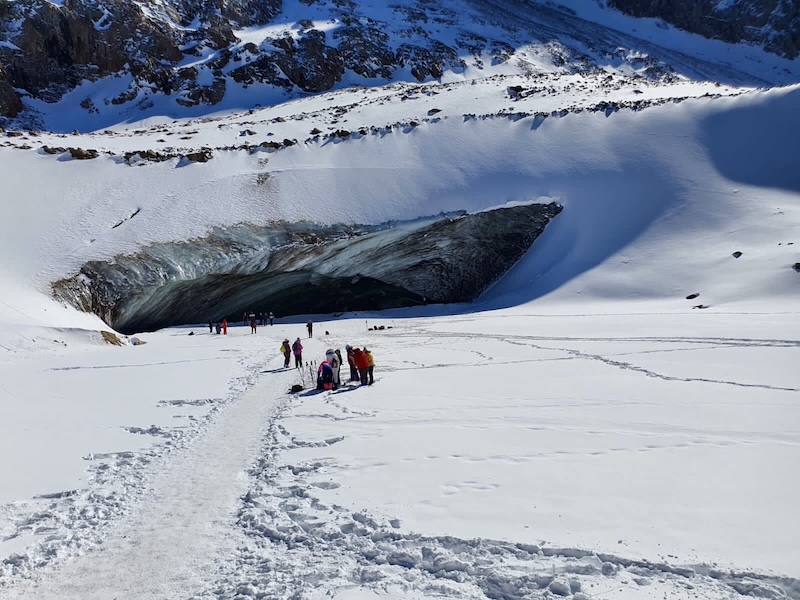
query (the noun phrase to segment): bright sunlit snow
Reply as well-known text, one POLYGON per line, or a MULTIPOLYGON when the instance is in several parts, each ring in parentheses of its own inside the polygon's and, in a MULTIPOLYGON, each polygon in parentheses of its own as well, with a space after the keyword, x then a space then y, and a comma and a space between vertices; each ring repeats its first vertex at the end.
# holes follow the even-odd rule
MULTIPOLYGON (((721 76, 597 89, 579 74, 559 74, 543 92, 513 99, 508 87, 533 83, 509 67, 488 74, 447 72, 440 82, 356 86, 288 100, 265 88, 262 102, 245 100, 258 89, 232 90, 215 115, 192 108, 179 115, 155 106, 149 114, 81 114, 79 99, 119 80, 84 85, 42 115, 51 131, 4 138, 0 153, 3 217, 0 230, 0 599, 497 598, 800 598, 800 486, 796 474, 800 457, 800 206, 800 85, 761 90, 721 76), (339 315, 281 316, 255 333, 235 322, 224 337, 198 325, 118 338, 98 317, 63 306, 51 298, 50 285, 88 262, 135 252, 150 243, 197 239, 216 226, 302 221, 369 224, 532 201, 557 202, 565 207, 517 264, 473 304, 339 315), (311 369, 284 369, 279 344, 301 337, 306 362, 321 362, 327 348, 369 347, 376 359, 375 385, 316 392, 311 369), (94 148, 100 157, 82 161, 41 147, 94 148), (124 156, 149 149, 172 155, 161 163, 124 156), (91 133, 59 134, 79 114, 91 133), (214 158, 197 164, 180 156, 209 147, 214 158), (598 108, 598 102, 641 102, 643 106, 598 108), (298 142, 277 150, 258 144, 286 139, 298 142), (303 327, 309 317, 315 323, 311 340, 303 327)), ((728 46, 636 20, 644 44, 660 44, 701 74, 728 46)), ((273 25, 236 32, 244 44, 284 33, 315 11, 293 1, 273 25)), ((593 24, 623 35, 633 21, 596 4, 559 0, 593 24)), ((735 47, 725 64, 756 77, 755 50, 735 47)), ((797 62, 771 57, 764 65, 789 83, 798 79, 797 62)), ((373 18, 396 18, 375 2, 373 18)), ((607 57, 611 80, 623 72, 607 57)))

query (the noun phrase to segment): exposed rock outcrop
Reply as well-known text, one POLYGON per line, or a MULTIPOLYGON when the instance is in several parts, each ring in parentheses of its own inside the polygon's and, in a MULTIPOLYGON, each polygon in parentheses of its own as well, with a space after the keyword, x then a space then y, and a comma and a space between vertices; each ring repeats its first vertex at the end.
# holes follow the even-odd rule
POLYGON ((625 13, 638 17, 658 17, 682 29, 711 38, 715 38, 734 43, 744 41, 760 45, 772 52, 792 58, 800 54, 800 3, 796 0, 728 0, 724 2, 717 0, 611 0, 610 4, 625 13))

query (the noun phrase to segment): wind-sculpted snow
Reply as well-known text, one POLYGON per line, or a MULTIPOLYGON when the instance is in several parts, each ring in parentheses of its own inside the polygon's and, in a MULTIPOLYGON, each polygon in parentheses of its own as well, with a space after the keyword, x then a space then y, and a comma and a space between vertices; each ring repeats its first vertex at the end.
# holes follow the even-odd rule
POLYGON ((245 225, 217 229, 203 239, 149 246, 136 254, 116 257, 113 261, 92 261, 83 266, 78 275, 54 283, 54 295, 87 312, 94 312, 119 331, 132 332, 157 329, 165 326, 226 318, 237 321, 244 310, 273 311, 278 315, 388 308, 434 303, 471 301, 508 270, 527 250, 561 208, 554 204, 528 204, 472 214, 459 214, 377 226, 317 225, 310 223, 278 223, 264 227, 245 225))

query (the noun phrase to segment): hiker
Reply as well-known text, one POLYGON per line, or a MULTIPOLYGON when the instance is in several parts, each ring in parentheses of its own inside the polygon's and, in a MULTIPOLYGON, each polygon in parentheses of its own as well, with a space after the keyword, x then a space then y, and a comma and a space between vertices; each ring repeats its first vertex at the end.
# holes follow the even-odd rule
POLYGON ((221 324, 218 322, 215 324, 216 334, 220 334, 221 332, 221 324))
POLYGON ((368 378, 369 360, 366 354, 359 348, 355 348, 353 351, 354 362, 359 374, 360 382, 362 386, 368 384, 368 378))
POLYGON ((365 347, 363 351, 366 356, 367 356, 369 365, 368 370, 368 385, 372 385, 374 382, 374 368, 375 364, 374 359, 372 352, 365 347))
POLYGON ((341 351, 337 348, 335 352, 337 359, 338 366, 336 370, 336 379, 339 385, 341 385, 341 367, 343 363, 342 354, 341 356, 341 351))
POLYGON ((221 325, 222 325, 222 329, 223 335, 227 335, 227 327, 228 325, 227 320, 228 319, 224 318, 221 325))
POLYGON ((292 348, 295 358, 295 364, 296 368, 302 368, 302 355, 303 347, 299 336, 293 344, 292 348))
POLYGON ((313 324, 311 320, 309 320, 306 325, 306 326, 308 333, 308 337, 311 338, 312 336, 313 324))
POLYGON ((353 350, 350 345, 346 345, 345 348, 347 355, 347 359, 350 369, 350 381, 358 381, 359 377, 357 369, 355 365, 355 360, 353 354, 353 350))
POLYGON ((243 326, 246 326, 248 322, 248 311, 246 311, 243 313, 242 322, 243 326))
POLYGON ((281 351, 284 356, 284 368, 288 368, 290 363, 290 358, 292 350, 290 342, 288 338, 285 338, 283 342, 281 347, 281 351))
POLYGON ((275 319, 274 313, 270 311, 268 316, 269 320, 269 324, 271 327, 274 323, 274 317, 275 319))
POLYGON ((251 334, 256 334, 257 332, 257 322, 256 318, 254 314, 250 315, 251 334))
POLYGON ((333 385, 334 389, 338 388, 340 384, 340 371, 341 363, 339 358, 336 353, 333 349, 328 349, 326 352, 326 361, 330 364, 333 374, 333 385))
POLYGON ((318 368, 317 373, 317 389, 329 390, 334 388, 333 377, 333 369, 328 361, 323 361, 318 368))
POLYGON ((213 333, 213 322, 210 318, 208 322, 209 329, 209 333, 213 333))

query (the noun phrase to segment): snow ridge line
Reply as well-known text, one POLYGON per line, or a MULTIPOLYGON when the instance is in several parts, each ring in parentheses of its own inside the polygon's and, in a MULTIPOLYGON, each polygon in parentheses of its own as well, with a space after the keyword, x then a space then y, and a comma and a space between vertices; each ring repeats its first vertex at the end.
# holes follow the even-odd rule
MULTIPOLYGON (((450 598, 483 597, 511 600, 560 596, 583 600, 595 597, 595 586, 623 587, 630 581, 641 586, 662 582, 698 589, 703 598, 728 598, 748 596, 788 600, 800 600, 800 580, 750 572, 726 571, 704 564, 686 566, 626 558, 589 550, 479 538, 463 539, 451 536, 429 536, 402 531, 399 519, 374 514, 369 509, 355 510, 322 502, 314 490, 334 489, 340 485, 327 476, 337 467, 332 460, 323 459, 292 464, 286 462, 285 451, 301 447, 325 447, 341 442, 343 437, 312 441, 296 439, 279 421, 303 397, 294 397, 282 403, 268 428, 261 456, 249 471, 251 489, 242 497, 237 522, 246 534, 246 542, 216 584, 191 600, 220 600, 232 598, 269 597, 305 598, 324 589, 329 594, 353 586, 384 594, 389 587, 450 598)), ((334 409, 344 409, 335 403, 329 392, 323 400, 334 409)))

